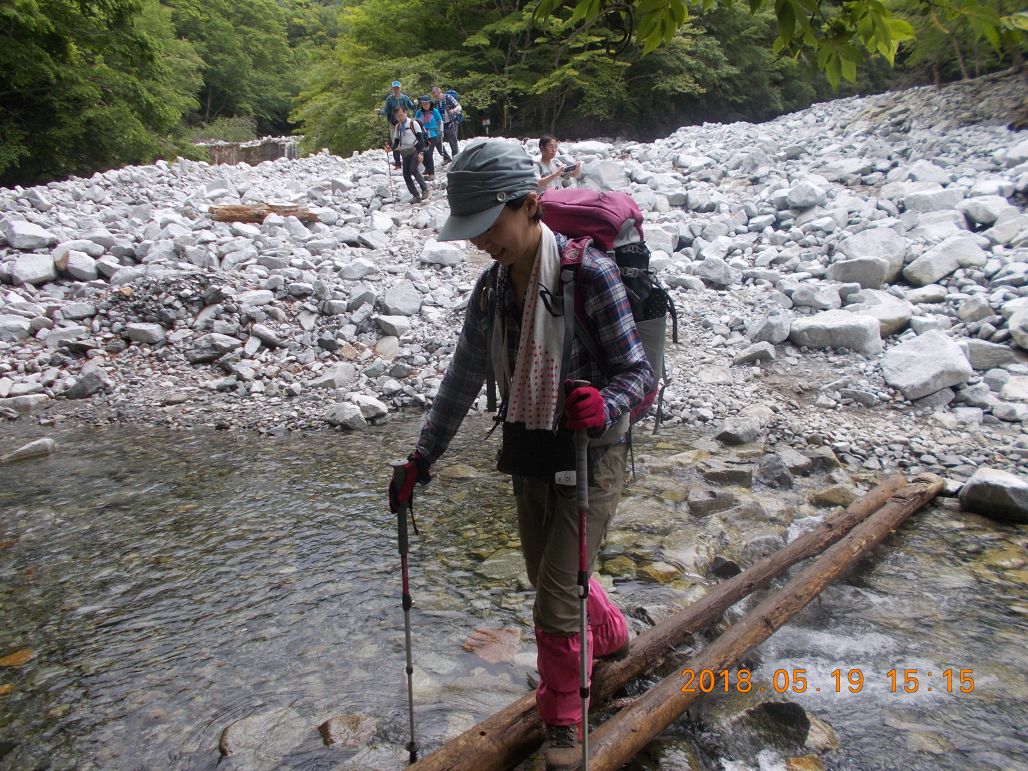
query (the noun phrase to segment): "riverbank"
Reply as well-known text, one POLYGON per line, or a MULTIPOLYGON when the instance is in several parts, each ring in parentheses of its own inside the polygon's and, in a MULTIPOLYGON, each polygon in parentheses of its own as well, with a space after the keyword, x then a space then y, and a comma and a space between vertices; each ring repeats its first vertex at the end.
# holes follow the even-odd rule
MULTIPOLYGON (((671 377, 665 396, 665 421, 697 428, 724 443, 758 443, 769 452, 827 447, 848 466, 869 471, 935 471, 960 484, 982 465, 1025 475, 1028 470, 1028 215, 1028 137, 1006 129, 1004 117, 1024 97, 1024 74, 1010 73, 974 84, 838 100, 766 123, 690 126, 652 144, 583 142, 563 147, 584 163, 588 185, 631 191, 647 214, 646 238, 679 310, 681 344, 667 346, 671 377)), ((22 420, 238 429, 276 435, 290 431, 353 430, 429 404, 445 371, 473 282, 488 259, 466 244, 438 244, 433 238, 447 215, 444 174, 438 175, 429 204, 416 208, 381 151, 340 158, 325 154, 248 166, 214 166, 184 161, 123 169, 37 188, 0 191, 0 414, 22 420), (319 219, 313 225, 271 214, 261 225, 215 222, 207 209, 214 204, 263 202, 305 205, 319 219)))

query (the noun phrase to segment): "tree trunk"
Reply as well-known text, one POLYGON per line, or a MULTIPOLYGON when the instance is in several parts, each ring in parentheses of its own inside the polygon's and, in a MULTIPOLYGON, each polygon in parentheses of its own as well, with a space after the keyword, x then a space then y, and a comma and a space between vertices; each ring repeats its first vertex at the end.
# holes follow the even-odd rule
MULTIPOLYGON (((943 486, 943 480, 935 475, 926 474, 917 477, 911 485, 896 495, 881 509, 838 542, 689 661, 687 666, 695 672, 711 671, 715 674, 732 667, 801 610, 829 584, 847 571, 913 513, 935 497, 943 486)), ((700 694, 699 690, 683 692, 684 679, 677 673, 663 680, 623 711, 610 719, 590 735, 591 751, 590 768, 594 771, 616 771, 686 710, 700 694)))
MULTIPOLYGON (((818 554, 883 505, 907 484, 902 476, 889 478, 845 509, 827 517, 813 530, 801 536, 774 555, 713 588, 701 599, 641 634, 633 641, 628 658, 620 662, 598 662, 594 667, 592 682, 592 705, 599 706, 634 678, 656 668, 669 652, 689 639, 692 634, 714 624, 728 608, 798 562, 818 554)), ((445 744, 412 767, 421 771, 440 771, 473 768, 483 771, 510 769, 533 752, 543 740, 544 728, 535 706, 535 693, 529 693, 445 744)))

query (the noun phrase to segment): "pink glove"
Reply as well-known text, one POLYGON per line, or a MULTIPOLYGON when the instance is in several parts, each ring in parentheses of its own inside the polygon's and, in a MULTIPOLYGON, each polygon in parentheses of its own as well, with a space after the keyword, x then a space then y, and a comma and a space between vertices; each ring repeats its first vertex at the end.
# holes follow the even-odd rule
POLYGON ((408 462, 403 466, 404 474, 403 484, 398 487, 391 480, 388 487, 388 494, 391 512, 395 513, 402 507, 409 506, 412 501, 414 485, 419 481, 423 484, 427 484, 431 479, 427 466, 419 454, 416 452, 409 455, 408 462))
POLYGON ((570 392, 565 398, 564 408, 567 428, 574 430, 583 429, 587 430, 598 429, 602 430, 605 426, 605 402, 601 394, 594 386, 579 386, 570 392))

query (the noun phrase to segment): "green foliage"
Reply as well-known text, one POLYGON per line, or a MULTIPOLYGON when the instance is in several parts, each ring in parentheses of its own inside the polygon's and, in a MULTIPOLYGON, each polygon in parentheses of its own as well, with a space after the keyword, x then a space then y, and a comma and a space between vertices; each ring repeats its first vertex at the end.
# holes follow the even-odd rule
MULTIPOLYGON (((459 89, 466 114, 465 131, 478 131, 482 118, 490 118, 492 132, 531 134, 552 131, 573 135, 604 133, 657 135, 690 120, 716 117, 758 119, 801 107, 826 90, 824 78, 812 76, 801 63, 770 51, 776 33, 775 16, 768 11, 754 15, 734 5, 692 15, 686 25, 674 27, 670 42, 641 57, 641 44, 633 43, 619 56, 610 55, 619 45, 619 32, 597 18, 582 24, 583 11, 561 6, 541 17, 532 3, 487 3, 480 0, 378 0, 346 6, 339 14, 337 44, 311 67, 291 117, 301 124, 308 150, 326 147, 341 153, 383 143, 388 129, 379 112, 393 78, 402 80, 405 92, 415 98, 435 83, 459 89)), ((683 5, 674 12, 673 19, 682 18, 683 5)))
POLYGON ((287 38, 287 15, 284 5, 271 0, 165 0, 172 10, 176 31, 192 43, 204 63, 203 84, 198 95, 199 102, 198 117, 201 122, 209 123, 220 116, 247 115, 256 117, 260 130, 280 131, 285 127, 291 97, 295 92, 293 61, 287 38))
POLYGON ((931 0, 900 0, 895 7, 896 13, 911 22, 916 34, 915 38, 904 45, 901 65, 905 70, 926 75, 930 72, 933 80, 942 81, 972 77, 1007 66, 1010 60, 1023 55, 1028 45, 1028 12, 1009 13, 1014 3, 1008 0, 931 0))
POLYGON ((633 11, 600 0, 7 0, 0 5, 0 184, 32 182, 175 155, 204 157, 195 138, 244 141, 262 133, 286 133, 299 124, 308 150, 326 147, 342 153, 384 143, 389 127, 379 113, 393 78, 414 98, 436 84, 460 90, 469 135, 490 119, 490 133, 655 136, 694 120, 759 120, 806 105, 846 82, 859 89, 887 87, 893 60, 908 72, 943 79, 972 76, 1023 60, 1028 34, 1028 13, 1011 0, 627 0, 633 11))
POLYGON ((191 106, 189 90, 193 64, 187 44, 176 45, 175 35, 156 3, 139 0, 20 0, 0 5, 0 183, 39 181, 72 173, 83 174, 121 164, 150 161, 160 148, 160 137, 173 131, 180 121, 182 109, 191 106))

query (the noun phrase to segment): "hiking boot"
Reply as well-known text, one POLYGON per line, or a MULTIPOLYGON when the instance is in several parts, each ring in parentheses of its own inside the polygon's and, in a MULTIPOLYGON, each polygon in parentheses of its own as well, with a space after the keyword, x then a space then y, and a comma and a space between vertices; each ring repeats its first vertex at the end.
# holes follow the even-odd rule
POLYGON ((452 159, 449 157, 444 157, 443 164, 444 166, 450 163, 451 163, 452 159))
POLYGON ((401 169, 402 167, 403 166, 399 163, 394 163, 393 166, 394 169, 401 169))
POLYGON ((429 173, 424 175, 424 179, 431 181, 434 180, 434 173, 429 173))
POLYGON ((430 197, 430 191, 426 188, 422 190, 421 199, 424 200, 428 200, 430 197))
POLYGON ((546 738, 543 748, 547 771, 562 771, 578 768, 582 758, 582 745, 578 738, 577 725, 563 726, 546 725, 546 738))
POLYGON ((415 195, 412 200, 412 205, 420 204, 423 200, 421 196, 415 195))

